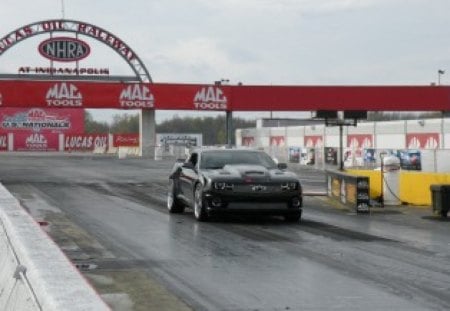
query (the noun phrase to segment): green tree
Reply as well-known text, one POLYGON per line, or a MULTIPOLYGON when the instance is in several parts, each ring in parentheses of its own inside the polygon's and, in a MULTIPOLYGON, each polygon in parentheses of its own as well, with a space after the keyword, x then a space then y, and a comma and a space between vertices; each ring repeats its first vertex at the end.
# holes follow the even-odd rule
POLYGON ((126 114, 120 115, 118 114, 113 116, 113 120, 110 129, 111 133, 118 134, 139 133, 139 114, 126 114))
POLYGON ((92 115, 89 111, 85 110, 84 111, 84 121, 85 133, 92 134, 99 134, 108 133, 109 131, 109 126, 107 122, 99 122, 94 120, 92 115))

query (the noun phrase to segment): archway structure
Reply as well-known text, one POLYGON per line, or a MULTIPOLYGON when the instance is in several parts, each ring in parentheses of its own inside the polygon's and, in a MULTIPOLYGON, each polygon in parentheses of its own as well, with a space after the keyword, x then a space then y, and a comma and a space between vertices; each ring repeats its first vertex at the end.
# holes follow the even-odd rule
POLYGON ((51 65, 48 70, 19 69, 19 74, 0 74, 0 107, 31 107, 92 108, 141 109, 140 136, 141 134, 141 155, 152 155, 155 143, 155 109, 222 111, 227 112, 228 137, 231 137, 231 111, 310 111, 314 110, 355 111, 450 111, 450 86, 301 86, 194 84, 164 83, 153 83, 150 75, 144 64, 134 51, 121 39, 104 29, 88 23, 71 20, 47 20, 19 27, 0 39, 0 57, 12 47, 27 39, 38 35, 47 34, 51 36, 39 45, 41 55, 49 59, 51 65), (89 46, 79 38, 84 36, 93 38, 113 49, 132 69, 135 75, 131 77, 123 76, 98 75, 78 69, 78 62, 89 55, 89 46), (76 71, 65 68, 53 69, 54 62, 77 62, 76 71), (55 37, 59 33, 75 33, 75 38, 55 37))

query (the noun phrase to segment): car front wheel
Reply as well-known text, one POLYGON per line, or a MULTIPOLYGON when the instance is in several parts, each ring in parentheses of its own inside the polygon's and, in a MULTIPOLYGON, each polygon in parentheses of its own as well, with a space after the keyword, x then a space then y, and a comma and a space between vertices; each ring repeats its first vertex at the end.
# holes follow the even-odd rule
POLYGON ((195 188, 194 193, 194 215, 197 221, 207 221, 208 219, 208 215, 206 210, 205 201, 203 197, 203 189, 202 184, 198 183, 195 188))
POLYGON ((167 195, 167 207, 169 212, 172 213, 183 213, 185 208, 183 204, 176 198, 176 194, 174 181, 171 178, 169 182, 169 187, 167 195))

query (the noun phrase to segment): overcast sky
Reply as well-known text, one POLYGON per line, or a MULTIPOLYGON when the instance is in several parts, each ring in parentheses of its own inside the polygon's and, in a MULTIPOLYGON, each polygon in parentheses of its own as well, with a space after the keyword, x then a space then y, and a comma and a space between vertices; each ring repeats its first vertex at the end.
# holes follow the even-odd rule
MULTIPOLYGON (((106 29, 125 41, 143 60, 155 82, 211 83, 222 78, 229 79, 231 84, 241 82, 245 84, 333 85, 426 85, 437 81, 438 69, 449 70, 441 79, 442 84, 450 83, 450 0, 130 0, 126 1, 106 0, 64 0, 64 18, 84 21, 106 29)), ((0 13, 1 37, 15 29, 37 21, 62 17, 62 0, 0 0, 0 13)), ((45 38, 41 36, 26 41, 13 47, 0 57, 0 73, 17 73, 19 66, 42 65, 45 60, 37 52, 37 45, 45 38)), ((129 67, 116 53, 104 45, 90 39, 82 38, 92 46, 92 57, 80 64, 87 67, 110 68, 113 74, 131 74, 129 67)), ((95 111, 95 117, 107 120, 112 113, 107 111, 95 111)), ((156 116, 160 120, 171 116, 169 112, 159 111, 156 116)), ((181 117, 185 112, 177 112, 181 117)))

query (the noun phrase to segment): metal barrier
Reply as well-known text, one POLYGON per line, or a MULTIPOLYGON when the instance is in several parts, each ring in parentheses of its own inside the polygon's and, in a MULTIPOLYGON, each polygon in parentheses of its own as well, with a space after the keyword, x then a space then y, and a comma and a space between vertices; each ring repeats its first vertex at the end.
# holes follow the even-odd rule
POLYGON ((28 279, 26 275, 26 266, 21 265, 17 255, 9 238, 2 220, 0 220, 0 310, 21 311, 27 311, 42 310, 40 305, 28 279))

